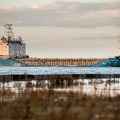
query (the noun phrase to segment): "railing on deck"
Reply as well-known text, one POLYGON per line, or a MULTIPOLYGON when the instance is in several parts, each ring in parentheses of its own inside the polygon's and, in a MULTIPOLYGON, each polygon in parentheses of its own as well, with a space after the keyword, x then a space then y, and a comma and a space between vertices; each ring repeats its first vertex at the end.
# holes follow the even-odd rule
POLYGON ((18 61, 22 63, 26 64, 30 66, 79 66, 83 67, 86 66, 90 66, 106 60, 108 59, 106 58, 25 58, 23 59, 15 59, 18 61))

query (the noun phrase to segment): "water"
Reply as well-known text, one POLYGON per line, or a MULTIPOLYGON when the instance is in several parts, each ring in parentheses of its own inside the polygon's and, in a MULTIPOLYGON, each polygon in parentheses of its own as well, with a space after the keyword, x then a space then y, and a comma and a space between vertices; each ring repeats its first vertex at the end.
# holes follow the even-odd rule
POLYGON ((24 74, 39 75, 47 75, 62 74, 120 74, 120 67, 75 67, 69 66, 71 67, 66 67, 50 66, 43 66, 39 67, 0 67, 0 75, 4 75, 17 74, 24 74))
MULTIPOLYGON (((63 74, 120 74, 120 68, 114 67, 71 67, 66 67, 50 66, 52 67, 46 66, 40 67, 0 67, 0 75, 4 75, 19 74, 23 74, 40 75, 46 75, 63 74)), ((56 88, 53 90, 60 91, 74 91, 78 92, 82 91, 82 92, 90 95, 93 94, 101 95, 102 94, 106 96, 111 95, 111 96, 115 96, 119 94, 120 94, 120 82, 116 83, 106 84, 106 80, 108 79, 101 79, 103 78, 97 80, 98 83, 89 84, 89 81, 91 81, 91 79, 83 79, 85 80, 80 79, 76 80, 78 81, 78 85, 76 86, 68 87, 65 85, 64 84, 64 88, 56 88), (99 80, 104 82, 103 83, 99 82, 99 80), (80 82, 84 84, 81 86, 80 82)), ((4 86, 6 89, 8 88, 17 93, 19 92, 19 88, 21 88, 21 90, 23 90, 27 89, 25 86, 27 81, 9 81, 11 82, 6 82, 5 81, 4 86)), ((48 83, 45 83, 45 87, 43 89, 43 86, 39 88, 33 87, 34 90, 41 89, 41 90, 48 89, 48 83)), ((32 84, 36 84, 36 80, 31 80, 32 84)), ((1 81, 0 83, 0 88, 4 87, 3 86, 3 84, 1 81)), ((119 81, 119 78, 115 78, 115 80, 119 81)), ((111 77, 111 80, 114 80, 114 78, 112 79, 111 77)), ((94 82, 94 79, 93 80, 94 82)))

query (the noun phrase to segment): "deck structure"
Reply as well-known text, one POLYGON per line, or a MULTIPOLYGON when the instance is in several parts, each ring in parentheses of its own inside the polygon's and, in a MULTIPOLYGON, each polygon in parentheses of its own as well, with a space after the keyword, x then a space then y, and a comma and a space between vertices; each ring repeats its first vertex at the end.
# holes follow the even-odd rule
POLYGON ((29 66, 79 66, 81 67, 94 65, 101 62, 108 60, 107 58, 27 58, 23 59, 16 59, 16 60, 29 66))

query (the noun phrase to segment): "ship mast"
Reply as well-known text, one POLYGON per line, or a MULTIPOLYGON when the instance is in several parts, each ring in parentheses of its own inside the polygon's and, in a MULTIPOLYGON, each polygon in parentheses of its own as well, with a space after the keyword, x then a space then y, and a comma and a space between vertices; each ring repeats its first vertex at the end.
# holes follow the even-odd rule
POLYGON ((6 30, 6 33, 8 41, 12 40, 11 39, 14 35, 14 33, 12 31, 12 24, 5 24, 4 26, 6 30))
POLYGON ((118 34, 118 43, 119 55, 120 57, 120 36, 118 34))

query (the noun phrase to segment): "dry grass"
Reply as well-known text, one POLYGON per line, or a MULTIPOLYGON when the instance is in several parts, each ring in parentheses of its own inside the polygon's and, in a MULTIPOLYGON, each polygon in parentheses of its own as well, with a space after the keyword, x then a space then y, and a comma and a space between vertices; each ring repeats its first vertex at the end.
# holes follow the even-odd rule
POLYGON ((16 94, 9 90, 1 90, 0 93, 1 97, 0 106, 0 120, 114 120, 112 119, 119 120, 120 118, 120 113, 119 115, 120 109, 120 96, 113 97, 109 97, 93 95, 89 96, 81 93, 82 92, 77 93, 71 92, 56 92, 52 90, 46 91, 47 90, 42 91, 38 90, 37 91, 29 90, 16 94), (7 99, 2 99, 5 98, 7 99))
MULTIPOLYGON (((120 113, 119 115, 120 109, 120 97, 117 93, 115 97, 111 97, 109 93, 110 93, 110 88, 109 90, 106 97, 102 92, 98 97, 97 91, 97 87, 98 83, 93 83, 93 81, 92 80, 90 84, 94 86, 93 94, 89 95, 83 93, 84 85, 83 80, 82 82, 73 84, 74 83, 72 79, 74 79, 71 77, 71 82, 66 81, 67 84, 64 83, 63 78, 60 77, 59 79, 55 81, 55 80, 51 81, 51 84, 47 87, 51 90, 46 90, 45 87, 45 82, 39 80, 36 85, 33 85, 31 81, 28 81, 25 86, 24 91, 21 82, 17 82, 13 85, 13 89, 15 87, 17 91, 18 92, 16 92, 8 87, 7 89, 5 86, 5 82, 1 85, 0 94, 0 120, 114 120, 112 119, 119 120, 120 118, 120 113), (53 89, 61 86, 61 88, 70 88, 74 89, 73 85, 74 86, 79 88, 78 92, 72 92, 53 91, 53 89), (38 88, 36 89, 33 88, 38 88), (44 88, 42 89, 39 88, 44 88)), ((105 91, 107 89, 108 85, 108 83, 105 87, 105 91)), ((116 89, 112 91, 116 92, 116 89)))

